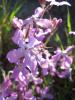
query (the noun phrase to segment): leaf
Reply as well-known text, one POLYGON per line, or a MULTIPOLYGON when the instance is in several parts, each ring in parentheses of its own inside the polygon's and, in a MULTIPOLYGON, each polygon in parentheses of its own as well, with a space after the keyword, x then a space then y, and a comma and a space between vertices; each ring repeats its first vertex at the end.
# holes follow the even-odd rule
POLYGON ((14 9, 10 15, 9 20, 11 21, 13 18, 21 8, 22 7, 22 3, 21 5, 19 5, 15 8, 14 9))
POLYGON ((68 32, 72 31, 71 30, 71 18, 69 8, 67 6, 67 20, 68 32))
POLYGON ((64 49, 60 36, 57 34, 56 33, 55 41, 60 44, 61 49, 64 50, 64 49))

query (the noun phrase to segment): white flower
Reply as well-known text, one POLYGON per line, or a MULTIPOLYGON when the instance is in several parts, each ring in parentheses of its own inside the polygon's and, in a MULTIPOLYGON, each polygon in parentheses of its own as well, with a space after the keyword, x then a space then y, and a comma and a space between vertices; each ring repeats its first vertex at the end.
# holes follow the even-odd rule
POLYGON ((70 31, 69 34, 71 34, 75 35, 75 31, 70 31))
POLYGON ((54 0, 46 0, 47 2, 51 2, 50 5, 62 6, 63 5, 71 6, 71 4, 66 1, 58 2, 54 0))

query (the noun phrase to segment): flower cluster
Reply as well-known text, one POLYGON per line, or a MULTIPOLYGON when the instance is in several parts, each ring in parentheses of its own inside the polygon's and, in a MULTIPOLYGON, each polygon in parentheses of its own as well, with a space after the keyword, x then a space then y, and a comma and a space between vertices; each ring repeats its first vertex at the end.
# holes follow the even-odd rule
MULTIPOLYGON (((58 27, 60 23, 61 25, 62 19, 53 18, 49 19, 43 18, 43 16, 46 10, 47 10, 46 8, 38 7, 32 16, 24 20, 23 19, 19 19, 16 17, 13 18, 13 27, 15 28, 15 32, 12 38, 13 42, 19 47, 16 49, 14 49, 8 52, 7 57, 7 58, 10 63, 14 63, 15 65, 14 69, 12 71, 11 75, 5 79, 1 87, 0 94, 0 100, 38 100, 42 100, 46 97, 50 100, 54 99, 52 93, 49 92, 49 88, 50 87, 46 86, 42 88, 43 85, 45 80, 45 77, 51 75, 49 76, 63 78, 67 78, 71 79, 71 73, 72 69, 71 66, 73 61, 73 57, 69 55, 69 53, 74 47, 75 46, 70 46, 65 50, 62 51, 59 47, 55 52, 54 50, 54 54, 49 53, 45 44, 46 40, 46 39, 48 36, 52 36, 58 27)), ((49 0, 45 0, 48 2, 49 2, 49 0)), ((65 4, 69 5, 68 3, 65 4)), ((52 7, 52 4, 51 5, 52 7)))

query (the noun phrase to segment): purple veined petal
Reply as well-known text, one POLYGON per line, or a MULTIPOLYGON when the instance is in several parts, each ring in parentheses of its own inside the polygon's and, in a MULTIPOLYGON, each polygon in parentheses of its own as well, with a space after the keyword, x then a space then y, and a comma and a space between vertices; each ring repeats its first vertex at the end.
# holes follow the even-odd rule
POLYGON ((21 76, 24 76, 27 83, 29 80, 30 72, 28 68, 26 68, 26 64, 25 66, 22 66, 21 73, 22 71, 21 76))
POLYGON ((36 70, 37 66, 37 62, 35 56, 30 54, 29 52, 25 52, 25 58, 23 62, 23 66, 28 68, 30 72, 34 73, 38 70, 36 70))
POLYGON ((29 72, 33 73, 33 75, 37 76, 38 74, 38 70, 36 57, 34 53, 29 52, 28 55, 26 52, 25 57, 25 59, 23 65, 23 66, 27 65, 26 66, 29 70, 29 72))
POLYGON ((38 29, 38 32, 35 31, 34 37, 35 36, 37 40, 42 41, 43 41, 43 40, 45 37, 44 31, 42 29, 38 29))
POLYGON ((46 35, 51 33, 51 29, 47 28, 49 29, 46 29, 44 34, 46 35))
POLYGON ((72 69, 70 68, 71 69, 67 69, 61 72, 59 72, 57 71, 56 73, 59 78, 67 78, 65 77, 71 78, 71 73, 72 69))
POLYGON ((73 58, 70 56, 66 55, 64 58, 66 59, 64 60, 68 62, 66 63, 69 63, 71 65, 73 61, 73 58))
POLYGON ((43 8, 39 7, 37 8, 36 8, 34 13, 36 14, 39 13, 39 14, 43 12, 43 8))
MULTIPOLYGON (((2 87, 4 86, 0 87, 0 96, 2 99, 3 100, 7 100, 5 98, 9 96, 11 93, 11 89, 10 91, 9 87, 2 87)), ((3 85, 3 84, 2 83, 2 85, 3 85)))
MULTIPOLYGON (((27 71, 28 71, 28 73, 26 73, 23 69, 22 73, 25 77, 26 78, 26 82, 29 82, 29 81, 34 81, 36 78, 34 78, 37 77, 38 74, 38 70, 37 69, 34 70, 34 68, 33 69, 26 68, 27 71), (29 71, 29 70, 31 70, 29 71), (27 69, 28 69, 28 70, 27 69), (31 71, 31 72, 30 72, 31 71)), ((22 75, 19 75, 22 76, 22 75)), ((28 66, 27 66, 28 67, 28 66)), ((33 66, 32 67, 33 67, 33 66)))
POLYGON ((42 42, 37 40, 35 37, 31 36, 29 39, 29 43, 27 44, 27 48, 32 48, 37 46, 41 44, 42 42))
POLYGON ((51 58, 49 62, 49 67, 48 68, 49 72, 53 77, 55 75, 56 71, 56 65, 57 63, 52 60, 51 58))
POLYGON ((41 90, 41 94, 42 96, 47 95, 45 94, 49 91, 49 87, 46 86, 45 88, 41 90))
POLYGON ((31 63, 31 71, 33 74, 37 74, 38 70, 37 69, 37 61, 35 57, 36 56, 32 56, 30 57, 31 63))
POLYGON ((41 90, 40 86, 36 86, 35 89, 38 94, 40 94, 41 90))
POLYGON ((53 100, 53 98, 54 98, 52 93, 50 93, 49 89, 50 88, 46 86, 45 88, 41 90, 41 100, 45 100, 43 99, 45 98, 49 100, 53 100))
POLYGON ((47 93, 49 94, 42 95, 40 99, 40 100, 44 100, 44 98, 47 100, 54 100, 53 94, 51 93, 47 93))
POLYGON ((37 59, 39 63, 40 65, 41 63, 47 61, 42 57, 42 53, 38 53, 37 55, 37 59))
POLYGON ((25 26, 29 24, 29 23, 32 24, 33 24, 33 20, 32 16, 24 20, 23 21, 23 26, 25 26))
POLYGON ((35 37, 38 39, 36 40, 42 41, 43 41, 43 40, 47 34, 50 34, 51 30, 52 29, 46 29, 45 31, 41 30, 39 30, 39 32, 35 34, 35 37))
POLYGON ((56 23, 58 25, 60 25, 62 23, 62 19, 61 18, 57 20, 56 23))
POLYGON ((2 96, 0 96, 0 100, 7 100, 2 96))
POLYGON ((36 23, 38 26, 45 28, 51 28, 52 30, 52 21, 51 21, 47 19, 39 19, 41 20, 37 20, 36 23))
POLYGON ((57 54, 52 56, 52 58, 51 58, 54 63, 56 63, 60 60, 61 56, 61 53, 57 53, 57 54))
POLYGON ((63 67, 64 68, 66 69, 71 67, 72 61, 73 63, 73 58, 69 56, 65 55, 67 56, 63 56, 65 57, 63 58, 61 64, 63 67))
POLYGON ((18 95, 16 95, 18 94, 14 92, 10 94, 12 95, 11 96, 6 98, 6 100, 16 100, 18 95))
POLYGON ((51 76, 55 76, 56 70, 55 66, 50 66, 49 68, 49 72, 51 76))
POLYGON ((36 9, 35 10, 34 15, 32 15, 33 18, 37 18, 41 16, 41 15, 44 10, 43 8, 39 7, 36 9))
POLYGON ((18 81, 25 85, 27 85, 29 81, 30 77, 30 73, 28 69, 26 68, 26 64, 25 66, 21 66, 18 76, 18 81))
POLYGON ((28 72, 27 69, 23 68, 25 67, 19 68, 20 67, 15 67, 13 71, 12 78, 13 80, 14 78, 14 80, 19 82, 19 84, 26 85, 28 84, 28 80, 27 80, 26 76, 28 72))
POLYGON ((21 47, 24 47, 25 43, 24 38, 23 39, 24 34, 22 30, 18 29, 17 29, 13 37, 12 38, 13 42, 21 47))
POLYGON ((18 77, 19 82, 20 82, 25 85, 29 84, 28 83, 28 81, 25 75, 23 75, 23 74, 20 70, 18 77))
POLYGON ((45 37, 44 35, 40 36, 36 36, 37 40, 39 41, 43 41, 45 37))
POLYGON ((28 81, 22 71, 17 72, 17 74, 15 73, 15 74, 13 72, 12 79, 14 79, 15 82, 18 82, 18 87, 20 89, 20 91, 23 91, 24 88, 28 84, 28 81), (16 76, 17 75, 17 76, 16 76))
POLYGON ((35 85, 42 84, 43 83, 43 79, 41 78, 37 78, 33 76, 33 81, 35 85))
POLYGON ((11 96, 12 97, 8 97, 4 100, 16 100, 18 98, 15 98, 11 96))
POLYGON ((7 57, 8 61, 12 63, 16 63, 18 60, 18 58, 16 54, 16 49, 13 50, 8 52, 7 57))
POLYGON ((68 47, 67 47, 65 51, 63 52, 67 53, 73 50, 74 48, 75 50, 75 46, 73 45, 68 47))
POLYGON ((12 63, 17 63, 19 59, 20 58, 24 56, 24 52, 23 49, 19 48, 18 49, 14 49, 14 50, 8 52, 7 57, 8 61, 12 63))
POLYGON ((7 88, 8 90, 8 86, 9 88, 12 84, 10 79, 8 79, 4 80, 4 82, 2 84, 2 89, 6 90, 7 88))
POLYGON ((32 95, 32 90, 27 90, 29 91, 25 92, 25 98, 30 98, 32 95))
POLYGON ((48 68, 48 63, 46 59, 42 58, 40 60, 39 58, 39 63, 41 68, 48 68))
POLYGON ((12 78, 14 78, 16 80, 18 77, 20 70, 17 66, 13 69, 12 78))
POLYGON ((23 20, 19 19, 16 17, 15 18, 14 16, 13 21, 12 23, 15 28, 21 28, 23 24, 23 20))
POLYGON ((45 76, 48 75, 48 69, 47 68, 43 68, 42 70, 42 74, 45 76))
POLYGON ((37 99, 33 96, 32 91, 31 89, 25 92, 25 96, 24 96, 26 100, 35 100, 37 99))
POLYGON ((61 49, 58 47, 54 52, 56 55, 58 53, 62 53, 61 49))
POLYGON ((35 36, 34 35, 36 31, 36 28, 32 28, 34 27, 30 28, 29 33, 29 37, 31 36, 35 36))

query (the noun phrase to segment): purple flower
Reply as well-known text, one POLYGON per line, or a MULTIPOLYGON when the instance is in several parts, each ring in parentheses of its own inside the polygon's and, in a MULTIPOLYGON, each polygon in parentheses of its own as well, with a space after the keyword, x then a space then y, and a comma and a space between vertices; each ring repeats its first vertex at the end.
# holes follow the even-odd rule
POLYGON ((29 43, 27 44, 27 48, 32 48, 37 46, 43 43, 35 38, 36 37, 31 36, 29 39, 29 43))
POLYGON ((13 21, 12 23, 15 28, 21 28, 23 24, 23 20, 21 19, 17 19, 19 18, 15 17, 14 16, 13 21))
POLYGON ((54 54, 51 59, 54 63, 56 65, 54 65, 56 70, 55 71, 54 73, 58 75, 57 76, 62 78, 66 77, 70 78, 71 77, 71 73, 72 69, 71 67, 73 60, 73 58, 69 56, 68 55, 69 51, 73 51, 71 50, 75 47, 68 47, 66 50, 62 51, 60 51, 62 50, 58 48, 55 52, 55 56, 54 54))
POLYGON ((53 100, 53 96, 51 92, 50 91, 48 86, 47 85, 44 89, 40 89, 40 93, 41 97, 40 98, 41 100, 46 99, 53 100))
POLYGON ((28 38, 25 38, 25 34, 27 33, 25 33, 21 30, 18 29, 15 33, 15 34, 12 38, 13 42, 18 45, 20 46, 18 47, 24 48, 28 48, 26 49, 32 48, 41 44, 41 41, 37 40, 35 37, 30 35, 28 38))
POLYGON ((12 63, 16 63, 17 64, 18 63, 20 58, 24 57, 24 50, 21 48, 17 48, 19 49, 15 49, 13 50, 8 52, 7 57, 8 61, 12 63))
POLYGON ((34 15, 31 16, 36 19, 37 18, 41 16, 44 10, 43 8, 39 7, 36 9, 35 10, 34 15))
POLYGON ((17 95, 18 97, 17 93, 13 92, 14 93, 11 93, 10 97, 7 97, 6 100, 17 100, 17 95))
POLYGON ((22 30, 18 29, 17 29, 13 37, 12 38, 13 42, 18 45, 20 46, 18 47, 23 47, 24 48, 26 44, 25 41, 25 37, 24 39, 26 32, 25 34, 22 30))
POLYGON ((12 87, 11 89, 12 83, 10 79, 10 77, 6 76, 6 78, 2 84, 0 86, 0 100, 16 100, 17 98, 17 93, 13 91, 12 87))
POLYGON ((73 49, 75 49, 75 45, 74 45, 67 47, 65 51, 63 52, 66 53, 72 52, 73 49))
POLYGON ((13 81, 17 81, 19 83, 20 87, 24 87, 25 86, 29 83, 29 75, 27 78, 27 76, 29 72, 25 67, 17 67, 17 65, 14 69, 11 77, 13 77, 11 78, 15 80, 13 81), (21 85, 22 85, 23 86, 21 86, 21 85))
MULTIPOLYGON (((49 75, 50 74, 52 76, 59 76, 57 77, 62 78, 69 77, 67 78, 71 79, 71 74, 72 70, 71 66, 73 61, 73 58, 68 54, 73 48, 74 50, 75 46, 70 46, 65 50, 62 51, 60 48, 57 48, 53 55, 50 54, 48 50, 47 51, 43 42, 44 41, 46 36, 50 35, 55 32, 55 31, 58 27, 58 26, 62 21, 62 19, 53 18, 49 19, 43 18, 43 16, 41 16, 45 13, 45 9, 40 7, 38 7, 35 11, 33 15, 26 19, 25 20, 19 19, 16 17, 14 17, 13 21, 13 25, 16 30, 15 33, 12 38, 13 42, 19 47, 16 49, 14 49, 8 52, 7 57, 8 61, 11 63, 15 63, 15 67, 13 68, 11 76, 6 78, 2 84, 1 87, 2 85, 0 92, 0 99, 9 100, 17 100, 18 98, 22 100, 38 100, 36 99, 42 100, 45 98, 52 100, 53 100, 53 96, 48 87, 45 86, 44 81, 46 81, 44 77, 49 75), (36 95, 38 94, 41 96, 39 97, 35 97, 34 94, 36 95), (43 87, 45 88, 40 88, 43 87), (37 91, 34 91, 35 90, 37 91)), ((45 1, 50 2, 50 5, 55 5, 59 6, 64 4, 65 5, 70 5, 70 4, 64 1, 60 3, 52 0, 47 0, 45 1)))
POLYGON ((48 19, 40 19, 42 18, 36 20, 36 24, 41 27, 47 29, 49 29, 50 33, 53 29, 54 27, 55 29, 55 25, 56 26, 62 22, 62 19, 60 19, 54 18, 50 20, 48 19))
POLYGON ((71 80, 72 80, 71 75, 71 73, 72 69, 70 68, 71 69, 66 69, 60 72, 58 70, 56 73, 59 78, 65 78, 65 77, 70 79, 71 80))
POLYGON ((24 98, 27 100, 35 100, 37 99, 33 96, 32 91, 31 89, 27 91, 26 90, 24 98))

